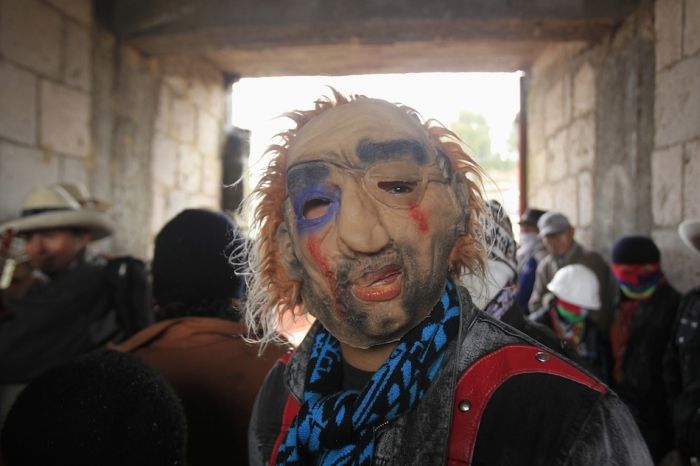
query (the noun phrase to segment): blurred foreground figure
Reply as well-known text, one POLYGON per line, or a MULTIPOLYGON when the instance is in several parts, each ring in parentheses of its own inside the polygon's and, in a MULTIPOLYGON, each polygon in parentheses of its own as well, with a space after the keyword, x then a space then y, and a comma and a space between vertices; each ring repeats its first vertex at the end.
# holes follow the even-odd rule
POLYGON ((157 303, 157 315, 159 322, 147 328, 117 348, 137 355, 157 369, 173 386, 184 403, 189 429, 187 453, 189 466, 209 466, 245 464, 247 460, 247 427, 256 394, 268 370, 287 349, 273 345, 258 357, 258 347, 244 342, 245 326, 238 322, 240 301, 245 293, 243 279, 237 276, 228 256, 243 251, 243 240, 236 225, 225 214, 199 209, 186 209, 169 221, 157 235, 152 267, 154 296, 157 303))
POLYGON ((312 110, 291 112, 296 127, 282 135, 282 143, 272 148, 273 158, 252 197, 258 201, 253 229, 259 232, 251 254, 251 277, 245 315, 262 343, 275 341, 280 315, 299 304, 317 319, 301 345, 272 369, 257 399, 250 428, 250 465, 440 465, 444 464, 535 465, 650 465, 647 449, 626 407, 602 383, 504 324, 475 309, 466 290, 456 284, 464 272, 483 274, 485 260, 479 218, 484 208, 475 178, 479 171, 454 134, 432 121, 425 123, 409 108, 361 96, 345 97, 336 92, 333 99, 320 99, 312 110))
MULTIPOLYGON (((675 429, 675 445, 682 458, 684 465, 700 465, 700 285, 690 291, 683 297, 678 310, 677 317, 664 363, 664 376, 672 408, 672 418, 675 429)), ((682 241, 694 252, 700 254, 700 219, 690 219, 681 223, 678 230, 682 241)))
POLYGON ((180 401, 165 380, 152 369, 133 356, 106 350, 100 350, 51 369, 30 383, 15 402, 0 437, 0 452, 4 466, 184 466, 186 424, 180 401))

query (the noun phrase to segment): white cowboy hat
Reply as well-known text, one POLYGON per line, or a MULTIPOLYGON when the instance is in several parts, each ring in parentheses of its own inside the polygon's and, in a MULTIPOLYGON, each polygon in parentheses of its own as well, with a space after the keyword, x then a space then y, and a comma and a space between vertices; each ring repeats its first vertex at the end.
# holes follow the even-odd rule
POLYGON ((0 226, 0 232, 11 229, 16 233, 20 233, 38 230, 56 228, 81 228, 89 231, 91 235, 91 240, 97 240, 111 235, 114 229, 113 224, 103 213, 92 209, 82 207, 79 201, 74 198, 64 187, 57 184, 52 186, 38 188, 30 192, 23 202, 20 218, 5 223, 0 226))
POLYGON ((678 228, 678 232, 683 242, 690 248, 696 252, 700 253, 700 219, 687 219, 680 224, 678 228))
POLYGON ((107 201, 91 196, 85 185, 83 183, 71 182, 64 182, 56 184, 61 187, 81 205, 85 209, 95 210, 103 213, 111 207, 111 203, 107 201))

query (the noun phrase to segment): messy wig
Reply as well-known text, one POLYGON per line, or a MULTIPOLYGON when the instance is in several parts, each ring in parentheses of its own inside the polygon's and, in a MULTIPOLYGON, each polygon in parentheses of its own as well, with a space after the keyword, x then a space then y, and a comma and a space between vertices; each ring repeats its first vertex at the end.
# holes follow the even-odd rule
MULTIPOLYGON (((253 219, 250 230, 257 232, 258 238, 249 244, 249 272, 247 276, 248 295, 245 310, 245 319, 249 329, 249 338, 263 344, 279 340, 278 332, 281 316, 286 312, 293 312, 294 307, 301 303, 300 292, 301 282, 290 278, 286 272, 282 257, 277 248, 277 232, 284 219, 286 192, 286 175, 288 151, 297 134, 309 121, 332 108, 368 98, 360 95, 345 96, 331 87, 332 97, 319 98, 311 110, 295 110, 284 115, 295 123, 296 127, 277 135, 278 143, 271 145, 266 152, 272 159, 257 186, 244 202, 242 209, 253 209, 253 219)), ((454 133, 435 120, 424 121, 414 109, 401 105, 396 105, 425 129, 437 151, 448 158, 455 176, 463 176, 461 200, 465 210, 465 223, 450 255, 448 269, 455 278, 466 272, 483 277, 484 271, 485 255, 479 219, 484 210, 481 185, 482 173, 480 168, 468 154, 465 146, 454 133)))

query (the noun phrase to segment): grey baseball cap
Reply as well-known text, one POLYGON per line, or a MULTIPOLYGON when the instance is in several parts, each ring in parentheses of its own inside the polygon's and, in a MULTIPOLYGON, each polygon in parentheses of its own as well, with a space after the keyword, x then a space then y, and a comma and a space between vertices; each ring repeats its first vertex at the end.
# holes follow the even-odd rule
POLYGON ((560 233, 570 228, 571 225, 567 217, 562 213, 554 211, 549 211, 540 217, 537 223, 537 225, 540 231, 538 236, 542 238, 548 235, 560 233))

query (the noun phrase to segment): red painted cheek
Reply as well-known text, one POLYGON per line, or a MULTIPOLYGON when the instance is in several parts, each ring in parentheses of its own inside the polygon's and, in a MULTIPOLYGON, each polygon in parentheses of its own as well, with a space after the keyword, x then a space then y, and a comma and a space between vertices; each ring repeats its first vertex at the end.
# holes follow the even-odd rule
POLYGON ((337 292, 337 280, 335 274, 331 269, 326 260, 321 253, 319 240, 311 236, 307 241, 307 247, 314 261, 325 278, 328 283, 330 289, 334 295, 334 309, 336 314, 340 315, 339 298, 337 292))
POLYGON ((429 230, 429 224, 425 212, 417 206, 412 206, 409 210, 409 214, 412 219, 415 223, 420 233, 427 233, 429 230))

